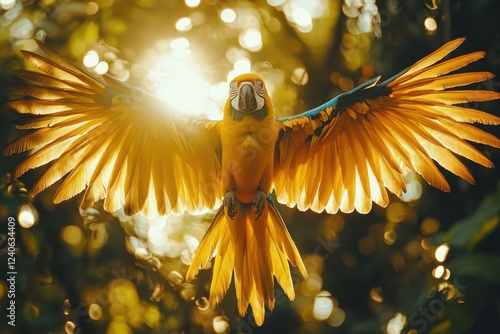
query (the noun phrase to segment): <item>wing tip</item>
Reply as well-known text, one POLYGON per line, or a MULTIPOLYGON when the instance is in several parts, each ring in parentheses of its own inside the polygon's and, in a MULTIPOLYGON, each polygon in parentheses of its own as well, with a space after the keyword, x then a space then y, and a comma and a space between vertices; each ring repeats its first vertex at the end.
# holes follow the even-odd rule
POLYGON ((194 269, 190 266, 185 276, 185 280, 186 282, 190 282, 195 279, 200 269, 201 268, 194 269))
POLYGON ((451 45, 453 45, 453 50, 460 46, 460 45, 464 43, 467 38, 466 36, 461 36, 463 37, 459 37, 452 40, 447 43, 446 43, 444 47, 451 45))

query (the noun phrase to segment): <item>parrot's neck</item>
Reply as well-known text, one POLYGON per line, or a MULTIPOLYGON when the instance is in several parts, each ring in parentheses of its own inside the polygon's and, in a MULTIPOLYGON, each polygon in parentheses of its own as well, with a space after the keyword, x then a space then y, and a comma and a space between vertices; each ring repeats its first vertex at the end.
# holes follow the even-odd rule
POLYGON ((239 121, 240 120, 244 117, 244 116, 249 115, 257 119, 258 120, 262 120, 266 118, 268 116, 269 112, 268 108, 265 105, 264 107, 249 114, 250 113, 245 113, 235 109, 236 108, 230 107, 229 116, 234 119, 239 121))

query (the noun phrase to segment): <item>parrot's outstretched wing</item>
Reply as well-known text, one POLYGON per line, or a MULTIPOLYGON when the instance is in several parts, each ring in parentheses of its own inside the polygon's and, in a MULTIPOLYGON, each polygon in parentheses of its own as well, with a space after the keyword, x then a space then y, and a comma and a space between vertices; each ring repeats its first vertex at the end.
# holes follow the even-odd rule
POLYGON ((104 209, 114 211, 123 207, 127 214, 164 215, 172 212, 179 213, 186 210, 191 212, 219 206, 221 196, 217 179, 221 173, 218 132, 217 123, 198 117, 172 111, 166 103, 136 88, 109 77, 99 77, 88 74, 57 53, 38 42, 39 47, 47 57, 23 50, 24 56, 43 73, 22 70, 14 72, 26 82, 10 89, 15 93, 33 98, 10 101, 8 105, 23 115, 15 122, 18 128, 31 130, 28 134, 9 144, 2 152, 7 155, 30 150, 37 150, 16 168, 15 178, 27 171, 53 161, 53 163, 33 187, 32 194, 35 195, 67 175, 55 194, 55 203, 66 200, 85 190, 81 207, 88 208, 100 199, 104 199, 104 209))
POLYGON ((475 52, 444 61, 440 61, 464 41, 462 37, 450 42, 397 75, 381 83, 376 78, 347 93, 338 96, 320 107, 292 117, 276 119, 283 123, 276 149, 274 185, 279 202, 304 210, 309 209, 319 212, 325 210, 331 213, 356 211, 366 213, 371 209, 372 201, 382 206, 388 205, 388 190, 399 196, 406 190, 402 174, 408 170, 418 172, 430 184, 445 191, 449 191, 449 185, 433 161, 471 183, 475 181, 467 169, 454 154, 462 156, 487 167, 493 167, 492 163, 467 141, 500 147, 500 139, 475 127, 470 123, 500 124, 500 118, 465 106, 454 106, 463 103, 486 101, 500 98, 500 93, 486 90, 445 90, 479 82, 492 78, 493 74, 486 72, 448 74, 483 57, 485 52, 475 52))

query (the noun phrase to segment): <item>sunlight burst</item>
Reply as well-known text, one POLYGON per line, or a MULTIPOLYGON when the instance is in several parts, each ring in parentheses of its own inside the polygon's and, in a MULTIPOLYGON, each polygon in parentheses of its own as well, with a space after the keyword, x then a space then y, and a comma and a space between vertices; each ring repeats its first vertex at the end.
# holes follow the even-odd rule
POLYGON ((149 71, 149 79, 153 83, 153 93, 161 99, 165 101, 175 109, 180 112, 196 114, 205 116, 211 119, 220 119, 221 115, 220 111, 220 107, 227 95, 227 88, 223 88, 219 84, 212 85, 204 78, 199 69, 191 60, 191 58, 179 58, 168 54, 164 54, 159 57, 153 69, 149 71), (225 92, 221 92, 222 88, 225 92))

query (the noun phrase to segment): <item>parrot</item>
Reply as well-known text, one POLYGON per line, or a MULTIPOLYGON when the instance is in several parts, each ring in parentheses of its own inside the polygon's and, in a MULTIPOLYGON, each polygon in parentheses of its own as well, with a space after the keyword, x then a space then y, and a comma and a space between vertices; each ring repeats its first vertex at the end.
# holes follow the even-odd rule
POLYGON ((375 77, 313 109, 282 118, 276 116, 271 97, 261 76, 251 73, 238 75, 230 81, 228 96, 222 108, 222 120, 213 120, 180 111, 154 95, 108 75, 91 74, 37 40, 38 52, 21 51, 36 70, 17 69, 12 73, 23 80, 8 89, 21 97, 6 103, 21 116, 13 122, 17 128, 28 131, 2 149, 5 155, 31 151, 12 173, 16 179, 31 169, 49 165, 32 187, 32 197, 60 180, 53 202, 59 203, 82 193, 80 208, 86 210, 101 200, 104 210, 111 212, 121 209, 128 215, 141 214, 146 217, 199 212, 209 209, 216 213, 186 272, 186 280, 191 281, 213 261, 209 298, 211 308, 219 305, 234 279, 238 312, 243 318, 250 307, 257 326, 264 323, 267 309, 272 310, 275 305, 274 278, 291 301, 295 296, 290 264, 306 279, 307 271, 300 254, 278 210, 277 202, 304 211, 335 213, 369 213, 373 203, 386 208, 391 193, 399 197, 407 190, 403 175, 412 170, 433 186, 448 193, 450 187, 438 165, 472 184, 475 180, 460 158, 465 158, 490 169, 494 164, 470 142, 500 148, 500 139, 473 124, 500 125, 500 117, 472 108, 468 103, 500 99, 500 93, 489 90, 459 88, 491 79, 494 74, 487 72, 454 72, 486 56, 480 51, 452 57, 447 57, 464 42, 465 38, 456 38, 385 81, 375 77))

